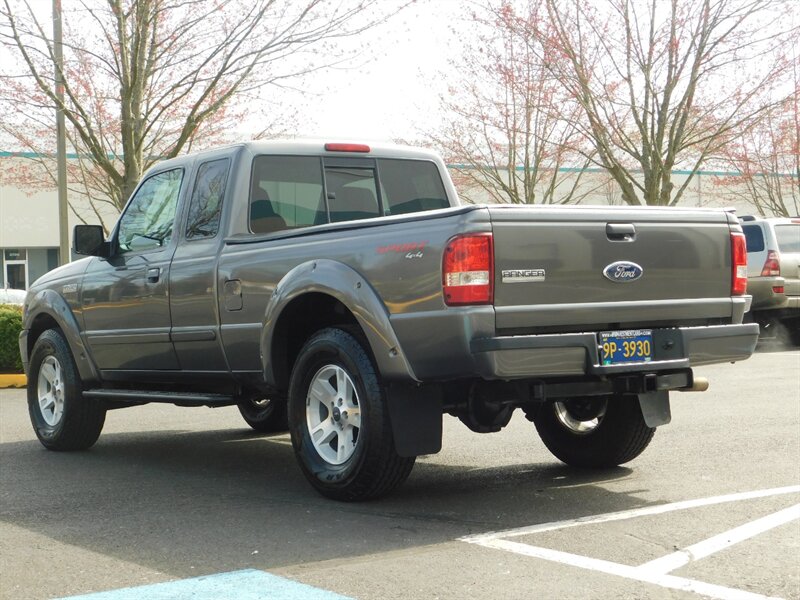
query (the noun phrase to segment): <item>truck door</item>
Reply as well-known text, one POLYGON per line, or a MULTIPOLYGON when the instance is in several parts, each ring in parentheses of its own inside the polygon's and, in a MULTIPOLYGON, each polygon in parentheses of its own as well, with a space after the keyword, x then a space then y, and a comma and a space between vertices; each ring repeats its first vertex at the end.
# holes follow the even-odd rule
POLYGON ((231 161, 228 156, 203 162, 198 167, 188 205, 188 213, 185 229, 172 261, 170 273, 170 302, 172 318, 171 335, 182 371, 227 372, 228 368, 220 341, 217 306, 216 275, 217 256, 223 243, 220 224, 222 209, 231 161))
POLYGON ((169 370, 178 368, 178 361, 170 337, 171 318, 168 297, 169 270, 176 243, 173 231, 184 172, 182 168, 172 168, 152 175, 142 182, 120 218, 114 237, 115 250, 111 258, 94 258, 84 276, 81 297, 87 341, 97 366, 102 370, 169 370))

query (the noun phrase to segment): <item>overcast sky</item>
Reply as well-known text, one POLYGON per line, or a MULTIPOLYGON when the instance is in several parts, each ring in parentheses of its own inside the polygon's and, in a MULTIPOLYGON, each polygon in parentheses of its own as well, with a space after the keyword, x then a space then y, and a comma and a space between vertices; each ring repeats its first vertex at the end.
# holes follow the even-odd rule
MULTIPOLYGON (((439 95, 447 90, 442 74, 447 71, 448 61, 457 54, 457 37, 451 27, 469 4, 469 0, 418 0, 385 23, 345 42, 360 51, 361 56, 349 63, 350 67, 315 73, 306 79, 297 91, 272 89, 265 91, 269 102, 279 102, 298 124, 285 131, 290 135, 328 139, 396 140, 403 139, 410 141, 424 139, 422 132, 434 128, 439 116, 439 95)), ((52 8, 50 0, 30 0, 32 8, 42 23, 48 26, 52 8)), ((264 122, 244 122, 240 135, 247 139, 263 128, 264 122)), ((0 57, 1 62, 12 57, 0 57)))
POLYGON ((447 88, 441 74, 447 71, 448 60, 457 56, 457 37, 449 26, 467 3, 460 0, 422 0, 404 11, 388 23, 359 37, 358 43, 368 47, 366 55, 357 67, 314 75, 310 83, 312 93, 304 92, 297 131, 300 136, 328 138, 343 137, 370 140, 404 139, 413 140, 420 138, 420 132, 430 128, 437 122, 439 97, 447 88))

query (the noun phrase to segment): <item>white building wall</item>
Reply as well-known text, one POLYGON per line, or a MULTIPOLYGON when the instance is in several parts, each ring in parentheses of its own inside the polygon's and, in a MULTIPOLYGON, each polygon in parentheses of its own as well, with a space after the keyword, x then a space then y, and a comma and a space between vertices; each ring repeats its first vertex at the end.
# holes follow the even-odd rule
MULTIPOLYGON (((57 189, 34 190, 8 184, 3 176, 4 170, 13 169, 18 162, 27 159, 15 157, 0 157, 0 289, 29 286, 37 278, 58 265, 59 233, 59 217, 57 189)), ((70 236, 72 227, 79 222, 71 213, 69 221, 70 236)))
POLYGON ((53 191, 49 192, 37 192, 29 195, 17 188, 7 187, 0 187, 0 248, 59 247, 59 218, 57 194, 53 191))

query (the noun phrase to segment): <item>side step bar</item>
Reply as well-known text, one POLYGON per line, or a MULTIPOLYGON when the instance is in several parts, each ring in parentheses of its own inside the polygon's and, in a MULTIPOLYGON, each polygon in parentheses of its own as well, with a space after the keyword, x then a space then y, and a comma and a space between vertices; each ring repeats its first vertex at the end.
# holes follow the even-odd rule
POLYGON ((83 396, 91 398, 98 398, 125 403, 138 404, 154 402, 174 404, 178 406, 207 406, 214 407, 234 405, 238 402, 232 395, 205 393, 152 391, 113 389, 92 389, 83 391, 83 396))

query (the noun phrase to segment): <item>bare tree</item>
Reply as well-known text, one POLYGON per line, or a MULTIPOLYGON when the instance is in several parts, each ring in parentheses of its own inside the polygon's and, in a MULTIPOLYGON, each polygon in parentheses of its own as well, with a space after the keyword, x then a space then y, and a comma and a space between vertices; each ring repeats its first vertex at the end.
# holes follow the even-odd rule
POLYGON ((739 0, 608 0, 599 4, 581 0, 547 0, 549 29, 533 24, 529 31, 531 37, 546 40, 556 58, 548 66, 584 111, 585 132, 597 150, 597 163, 606 169, 620 187, 624 201, 629 204, 676 205, 703 163, 726 143, 732 132, 752 128, 761 116, 784 100, 786 93, 781 93, 793 62, 783 52, 798 31, 791 17, 797 6, 794 2, 739 0), (690 175, 677 187, 671 176, 675 168, 687 169, 690 175))
POLYGON ((542 0, 532 0, 519 10, 506 0, 498 4, 490 0, 469 17, 469 28, 473 42, 467 45, 466 51, 450 64, 450 73, 457 73, 457 81, 451 85, 448 95, 442 98, 443 112, 449 116, 442 127, 431 135, 455 170, 454 176, 466 199, 490 199, 495 202, 530 203, 564 203, 578 200, 585 194, 580 185, 586 161, 578 147, 580 133, 576 121, 581 118, 580 106, 570 99, 546 67, 548 47, 533 48, 527 34, 532 26, 541 27, 547 15, 542 0))
MULTIPOLYGON (((69 141, 74 152, 69 179, 74 191, 87 195, 97 218, 121 210, 144 171, 155 162, 224 138, 245 115, 258 114, 265 101, 259 92, 266 86, 283 87, 299 77, 340 62, 344 57, 334 42, 379 24, 402 7, 404 0, 326 0, 79 0, 71 12, 65 12, 64 69, 64 102, 59 102, 54 85, 54 45, 41 17, 27 0, 3 0, 0 9, 0 49, 17 57, 18 70, 0 73, 0 108, 4 113, 0 128, 18 147, 37 156, 48 155, 54 144, 51 122, 54 108, 59 105, 66 113, 69 141)), ((52 162, 42 159, 34 167, 15 171, 17 176, 43 180, 54 177, 52 162)))
POLYGON ((794 91, 790 98, 770 112, 756 126, 736 133, 722 152, 723 162, 735 173, 715 179, 715 183, 726 197, 752 205, 760 215, 795 216, 800 215, 800 65, 796 64, 794 72, 794 91))

